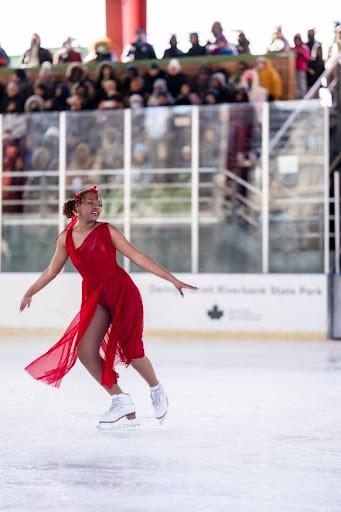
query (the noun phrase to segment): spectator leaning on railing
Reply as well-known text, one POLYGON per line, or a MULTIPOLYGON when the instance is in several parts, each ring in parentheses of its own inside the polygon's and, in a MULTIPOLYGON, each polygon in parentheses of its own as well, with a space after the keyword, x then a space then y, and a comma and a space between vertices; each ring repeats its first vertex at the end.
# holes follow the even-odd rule
POLYGON ((229 43, 224 35, 219 35, 216 41, 216 45, 210 50, 210 54, 215 55, 236 55, 238 54, 237 50, 235 46, 229 43))
POLYGON ((187 56, 199 56, 206 55, 206 48, 205 46, 201 46, 199 42, 199 37, 197 32, 192 32, 189 39, 192 46, 188 49, 187 56))
POLYGON ((156 59, 156 55, 153 46, 147 42, 146 32, 140 27, 135 31, 137 37, 135 41, 131 45, 128 53, 128 57, 132 56, 133 60, 150 59, 156 59))
MULTIPOLYGON (((214 54, 233 54, 237 52, 246 53, 250 51, 249 42, 243 32, 239 32, 237 48, 226 41, 220 21, 211 26, 215 41, 206 47, 200 45, 197 33, 191 33, 190 38, 191 46, 186 55, 180 54, 181 59, 171 58, 166 69, 161 69, 161 64, 155 59, 143 71, 132 62, 124 68, 123 73, 116 72, 112 59, 111 42, 107 37, 97 41, 94 46, 95 52, 88 61, 94 63, 100 62, 93 78, 88 75, 94 72, 81 63, 72 46, 72 39, 68 38, 61 49, 55 54, 55 62, 62 63, 75 57, 78 62, 72 62, 66 67, 65 75, 61 77, 61 69, 54 70, 51 65, 50 51, 41 48, 39 35, 34 34, 31 46, 23 58, 24 67, 36 66, 41 67, 35 80, 30 79, 30 71, 23 69, 14 70, 7 85, 0 84, 0 112, 23 112, 25 104, 28 111, 44 110, 49 111, 100 109, 113 109, 129 107, 172 105, 208 104, 252 101, 277 100, 282 98, 282 83, 279 75, 268 59, 259 58, 254 70, 247 62, 235 62, 233 71, 227 72, 223 63, 220 67, 208 57, 201 65, 194 76, 190 67, 190 78, 182 69, 186 56, 198 56, 206 54, 207 49, 214 54), (102 61, 105 56, 109 59, 102 61)), ((291 51, 295 52, 297 72, 297 97, 302 97, 307 89, 307 78, 309 88, 324 70, 324 65, 320 43, 315 39, 315 29, 308 29, 308 45, 303 44, 300 35, 295 36, 295 46, 291 51)), ((131 50, 131 56, 137 59, 155 56, 154 48, 146 41, 145 32, 141 29, 137 29, 136 45, 131 50)), ((271 48, 274 52, 286 50, 288 46, 281 27, 276 27, 271 48)), ((341 48, 341 26, 336 25, 331 55, 335 55, 341 48)), ((165 57, 181 52, 177 47, 177 38, 173 35, 170 41, 170 47, 164 53, 165 57)))
POLYGON ((173 34, 170 39, 169 44, 170 42, 170 47, 164 51, 163 59, 164 58, 175 58, 180 57, 185 55, 177 46, 177 39, 175 34, 173 34))
POLYGON ((238 35, 238 39, 237 46, 236 48, 239 54, 250 54, 250 42, 246 37, 244 33, 245 32, 240 31, 238 35))
POLYGON ((53 64, 55 65, 67 63, 72 62, 82 62, 82 57, 80 52, 74 49, 72 44, 75 39, 69 36, 62 44, 62 48, 55 53, 53 59, 53 64))

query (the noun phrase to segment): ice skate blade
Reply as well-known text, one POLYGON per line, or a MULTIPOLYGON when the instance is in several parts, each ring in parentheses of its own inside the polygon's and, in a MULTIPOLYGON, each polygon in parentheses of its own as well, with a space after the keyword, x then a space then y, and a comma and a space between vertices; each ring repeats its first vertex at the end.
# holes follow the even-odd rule
POLYGON ((115 422, 99 422, 96 429, 104 431, 127 429, 134 427, 140 426, 140 424, 136 419, 128 420, 124 418, 115 422))
POLYGON ((159 418, 157 418, 157 419, 162 426, 164 422, 166 417, 167 413, 165 415, 159 418))

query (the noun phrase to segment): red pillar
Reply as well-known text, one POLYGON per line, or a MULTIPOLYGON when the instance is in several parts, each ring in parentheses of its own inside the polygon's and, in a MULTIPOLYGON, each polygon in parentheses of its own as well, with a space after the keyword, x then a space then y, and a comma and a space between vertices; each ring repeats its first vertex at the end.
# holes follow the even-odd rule
POLYGON ((146 0, 106 0, 106 26, 107 36, 111 39, 113 46, 113 50, 119 60, 120 56, 125 45, 135 40, 135 30, 137 27, 141 27, 146 30, 146 0))

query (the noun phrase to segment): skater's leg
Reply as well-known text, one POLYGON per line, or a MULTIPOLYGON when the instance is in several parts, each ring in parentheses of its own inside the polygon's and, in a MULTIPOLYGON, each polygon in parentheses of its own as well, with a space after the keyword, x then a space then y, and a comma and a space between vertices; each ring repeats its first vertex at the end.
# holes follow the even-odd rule
POLYGON ((157 378, 153 367, 151 362, 148 357, 144 356, 145 357, 133 359, 131 364, 138 373, 146 380, 150 387, 151 395, 152 402, 155 410, 156 418, 162 423, 167 413, 168 407, 168 399, 165 391, 163 387, 159 382, 157 378))
MULTIPOLYGON (((102 360, 99 354, 99 349, 101 341, 102 341, 111 321, 110 313, 106 308, 98 304, 90 324, 87 329, 80 342, 78 349, 78 356, 81 362, 92 376, 101 384, 102 364, 102 360)), ((111 388, 104 387, 110 395, 122 393, 121 388, 116 384, 111 388)))
POLYGON ((131 363, 132 367, 140 374, 149 385, 149 386, 153 387, 158 384, 158 380, 151 362, 148 357, 144 356, 145 357, 133 359, 131 363))

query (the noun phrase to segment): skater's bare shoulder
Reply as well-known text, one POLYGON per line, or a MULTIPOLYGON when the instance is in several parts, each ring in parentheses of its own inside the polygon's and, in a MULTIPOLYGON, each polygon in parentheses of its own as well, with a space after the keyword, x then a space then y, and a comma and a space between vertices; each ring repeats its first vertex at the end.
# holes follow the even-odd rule
POLYGON ((135 258, 142 254, 137 248, 128 241, 120 229, 113 225, 108 223, 109 230, 114 247, 125 256, 134 261, 134 257, 135 258))
POLYGON ((61 247, 66 248, 66 240, 67 232, 63 231, 58 237, 56 242, 57 248, 58 246, 61 247))

